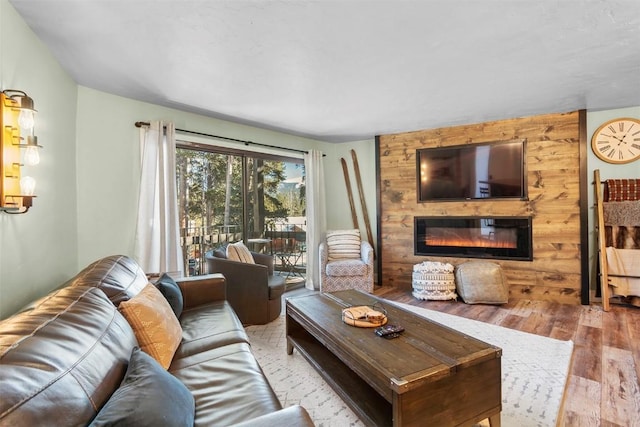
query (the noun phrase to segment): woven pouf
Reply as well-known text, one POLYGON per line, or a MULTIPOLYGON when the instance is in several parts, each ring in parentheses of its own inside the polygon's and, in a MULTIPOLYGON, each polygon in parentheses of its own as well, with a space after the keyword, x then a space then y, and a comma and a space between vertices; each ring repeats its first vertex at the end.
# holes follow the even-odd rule
POLYGON ((412 282, 413 290, 412 295, 416 298, 423 300, 453 300, 457 299, 454 271, 454 266, 447 263, 425 261, 424 263, 413 265, 412 282))

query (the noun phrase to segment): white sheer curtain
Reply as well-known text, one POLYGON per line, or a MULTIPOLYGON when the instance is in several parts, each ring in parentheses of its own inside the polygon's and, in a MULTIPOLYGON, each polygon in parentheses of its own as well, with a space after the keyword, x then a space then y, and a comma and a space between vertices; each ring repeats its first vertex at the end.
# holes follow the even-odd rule
POLYGON ((173 123, 154 121, 147 127, 143 126, 140 130, 141 158, 141 174, 134 256, 146 273, 160 273, 167 272, 172 275, 181 276, 183 271, 183 264, 179 236, 178 214, 176 190, 176 158, 175 127, 173 123))
POLYGON ((323 161, 322 153, 316 150, 312 150, 304 154, 306 181, 306 207, 307 229, 307 268, 306 287, 310 289, 319 289, 319 277, 320 269, 318 248, 323 235, 326 231, 326 222, 324 174, 323 161))

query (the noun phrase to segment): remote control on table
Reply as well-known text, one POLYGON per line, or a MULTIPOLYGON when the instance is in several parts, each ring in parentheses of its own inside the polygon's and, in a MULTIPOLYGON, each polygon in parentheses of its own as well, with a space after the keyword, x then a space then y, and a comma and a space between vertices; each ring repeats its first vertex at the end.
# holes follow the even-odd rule
POLYGON ((395 325, 385 325, 375 329, 375 333, 379 336, 385 338, 395 338, 399 336, 404 330, 403 326, 395 325))

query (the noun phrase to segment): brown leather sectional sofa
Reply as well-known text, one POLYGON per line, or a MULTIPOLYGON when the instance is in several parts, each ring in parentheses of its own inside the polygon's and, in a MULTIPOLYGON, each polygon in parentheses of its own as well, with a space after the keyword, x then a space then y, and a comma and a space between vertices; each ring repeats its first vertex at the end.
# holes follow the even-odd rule
MULTIPOLYGON (((96 261, 60 288, 13 316, 0 322, 0 426, 36 426, 41 425, 74 426, 88 425, 122 383, 133 350, 138 344, 133 330, 117 308, 120 303, 133 297, 148 284, 148 279, 134 260, 124 256, 112 256, 96 261)), ((251 351, 247 336, 239 320, 225 298, 225 278, 221 275, 215 274, 178 281, 184 302, 184 309, 179 319, 182 330, 182 340, 167 371, 185 385, 195 399, 195 425, 202 426, 285 426, 314 426, 303 407, 295 406, 283 409, 251 351)))

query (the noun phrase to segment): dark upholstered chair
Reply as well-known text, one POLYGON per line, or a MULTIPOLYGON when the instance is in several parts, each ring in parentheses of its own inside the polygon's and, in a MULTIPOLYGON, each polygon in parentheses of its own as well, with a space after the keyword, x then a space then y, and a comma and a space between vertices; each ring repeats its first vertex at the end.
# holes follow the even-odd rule
POLYGON ((245 325, 254 325, 270 323, 280 315, 282 306, 282 295, 285 290, 285 278, 274 274, 274 258, 270 255, 251 252, 256 264, 245 263, 227 259, 225 252, 221 249, 205 254, 209 273, 223 273, 227 283, 227 299, 241 321, 245 325))

